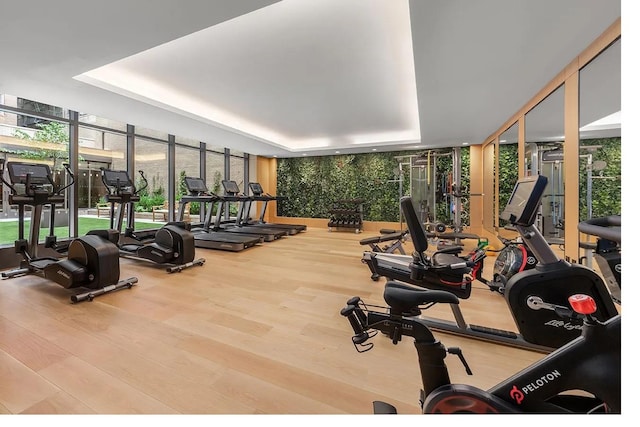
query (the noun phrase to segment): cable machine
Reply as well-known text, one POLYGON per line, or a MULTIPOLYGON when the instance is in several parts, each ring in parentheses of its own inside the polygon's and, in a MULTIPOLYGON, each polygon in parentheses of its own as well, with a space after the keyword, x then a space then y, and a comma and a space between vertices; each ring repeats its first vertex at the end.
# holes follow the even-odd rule
MULTIPOLYGON (((464 196, 461 192, 461 158, 460 147, 456 147, 451 150, 430 150, 415 155, 397 156, 398 167, 394 172, 394 179, 388 182, 399 182, 399 199, 406 195, 410 195, 420 221, 436 232, 441 233, 445 232, 447 227, 459 234, 462 230, 462 200, 464 196), (439 171, 438 164, 441 158, 451 158, 451 167, 439 171), (408 194, 404 187, 406 173, 408 173, 408 179, 409 185, 408 194), (446 207, 444 216, 438 209, 438 204, 446 207)), ((400 210, 400 224, 402 228, 404 218, 400 210)))

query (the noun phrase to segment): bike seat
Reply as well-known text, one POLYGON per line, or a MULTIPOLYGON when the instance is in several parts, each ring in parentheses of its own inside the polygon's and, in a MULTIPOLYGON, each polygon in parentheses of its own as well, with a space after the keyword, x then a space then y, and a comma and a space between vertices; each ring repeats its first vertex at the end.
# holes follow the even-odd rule
POLYGON ((451 253, 441 252, 435 252, 431 257, 431 262, 434 267, 439 267, 454 266, 458 267, 459 264, 465 264, 466 260, 457 256, 457 255, 451 253))
POLYGON ((459 300, 452 292, 445 291, 422 289, 415 288, 399 282, 389 281, 385 287, 383 295, 385 301, 393 311, 406 312, 417 306, 434 303, 439 303, 458 304, 459 300))

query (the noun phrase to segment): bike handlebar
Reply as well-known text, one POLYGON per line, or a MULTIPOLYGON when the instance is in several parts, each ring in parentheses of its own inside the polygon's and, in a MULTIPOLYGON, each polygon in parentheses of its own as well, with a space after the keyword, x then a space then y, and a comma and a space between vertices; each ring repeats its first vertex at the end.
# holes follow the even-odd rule
POLYGON ((583 233, 595 236, 620 243, 621 243, 621 215, 611 215, 609 216, 594 218, 580 222, 578 225, 578 230, 583 233))

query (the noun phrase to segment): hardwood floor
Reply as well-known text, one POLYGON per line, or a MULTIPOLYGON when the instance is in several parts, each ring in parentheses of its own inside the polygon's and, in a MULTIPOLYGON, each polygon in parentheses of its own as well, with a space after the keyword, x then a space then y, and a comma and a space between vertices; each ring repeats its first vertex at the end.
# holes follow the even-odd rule
MULTIPOLYGON (((238 253, 199 249, 195 256, 206 258, 206 265, 171 274, 151 265, 123 259, 121 263, 121 278, 136 276, 140 281, 134 288, 104 295, 91 302, 69 304, 70 291, 36 276, 0 281, 0 413, 11 414, 370 414, 373 400, 383 400, 395 405, 402 414, 418 414, 420 379, 414 346, 409 338, 395 346, 381 335, 374 339, 375 349, 360 355, 352 346, 350 325, 339 313, 348 298, 356 295, 373 304, 381 304, 384 281, 372 282, 368 267, 360 261, 365 248, 358 240, 378 233, 329 232, 321 228, 310 228, 305 232, 238 253)), ((541 358, 542 354, 445 334, 435 334, 448 346, 460 346, 474 374, 469 377, 456 357, 448 357, 451 380, 487 388, 541 358)), ((461 302, 467 322, 516 330, 503 297, 477 284, 470 299, 461 302)), ((448 307, 435 307, 427 313, 432 317, 452 318, 448 307)))

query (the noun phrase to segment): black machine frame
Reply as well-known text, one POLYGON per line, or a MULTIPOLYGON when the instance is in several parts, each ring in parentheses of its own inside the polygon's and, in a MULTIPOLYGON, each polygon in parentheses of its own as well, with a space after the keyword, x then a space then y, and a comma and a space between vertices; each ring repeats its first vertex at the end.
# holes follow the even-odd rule
POLYGON ((169 273, 180 272, 187 268, 204 265, 205 258, 195 258, 195 247, 193 233, 190 232, 190 224, 183 222, 176 222, 168 223, 157 229, 145 230, 141 232, 136 231, 134 225, 134 204, 140 200, 140 192, 148 187, 148 182, 142 169, 139 173, 144 183, 140 189, 136 187, 128 172, 123 170, 111 170, 103 168, 101 172, 102 181, 108 192, 104 197, 110 205, 110 220, 111 228, 119 231, 113 242, 119 247, 121 256, 153 265, 162 266, 169 273), (128 215, 127 228, 123 231, 125 208, 128 215))
MULTIPOLYGON (((560 348, 555 350, 537 362, 485 391, 470 385, 451 383, 445 359, 449 353, 459 357, 469 375, 471 371, 459 348, 447 348, 434 337, 429 323, 415 313, 439 303, 458 304, 457 298, 449 292, 420 289, 394 281, 385 285, 384 298, 389 307, 368 306, 358 297, 350 298, 340 314, 348 319, 354 332, 352 341, 358 352, 368 351, 375 345, 368 341, 380 331, 396 345, 405 336, 414 337, 422 383, 420 402, 423 413, 621 413, 621 316, 617 315, 603 322, 592 316, 596 309, 594 300, 584 294, 569 297, 570 308, 563 305, 555 308, 565 316, 581 319, 582 326, 580 335, 560 348)), ((374 413, 397 413, 394 407, 384 402, 374 401, 374 413)))
POLYGON ((7 162, 6 166, 9 176, 9 181, 4 179, 5 163, 4 159, 0 159, 0 179, 10 189, 9 202, 18 206, 18 238, 15 242, 15 252, 21 254, 23 258, 18 268, 2 272, 3 280, 30 274, 35 274, 55 282, 65 288, 83 288, 87 291, 70 296, 72 303, 92 300, 97 296, 110 292, 131 287, 139 281, 136 277, 120 280, 119 256, 117 247, 107 238, 112 230, 98 230, 95 235, 88 235, 70 239, 68 244, 58 246, 54 230, 56 205, 64 203, 64 191, 76 182, 68 164, 62 164, 71 180, 67 185, 57 186, 54 181, 50 167, 42 163, 7 162), (44 247, 55 249, 65 255, 61 257, 39 257, 39 238, 41 219, 44 205, 50 207, 49 235, 45 241, 44 247), (28 241, 24 235, 26 206, 32 206, 28 241))
MULTIPOLYGON (((614 317, 618 312, 608 290, 601 277, 593 270, 581 265, 569 263, 559 258, 535 226, 535 217, 547 180, 544 176, 537 175, 521 178, 517 183, 510 199, 513 205, 505 207, 505 217, 510 219, 538 261, 535 267, 515 274, 508 279, 503 294, 512 315, 518 332, 467 323, 459 304, 449 304, 455 321, 433 318, 424 318, 430 328, 439 331, 545 353, 549 353, 579 335, 581 326, 577 319, 565 319, 552 308, 560 305, 572 294, 582 293, 591 295, 596 302, 598 309, 594 316, 601 321, 614 317)), ((442 271, 453 271, 453 266, 465 267, 472 271, 474 258, 461 258, 454 254, 448 259, 441 255, 442 261, 438 260, 438 251, 431 257, 426 256, 428 245, 426 233, 416 214, 410 196, 401 199, 401 207, 405 216, 415 250, 410 262, 406 256, 371 253, 372 260, 378 262, 389 259, 396 260, 396 266, 387 261, 384 274, 386 278, 434 290, 448 291, 463 299, 470 298, 473 276, 466 281, 457 281, 455 286, 450 286, 442 280, 442 271)), ((458 270, 460 275, 465 270, 458 270)))
POLYGON ((238 252, 260 244, 265 240, 261 236, 248 234, 234 233, 229 233, 222 231, 215 231, 211 223, 214 207, 218 203, 223 203, 220 197, 210 192, 206 186, 205 179, 198 177, 185 177, 185 184, 190 194, 183 195, 179 203, 178 214, 178 220, 182 221, 184 217, 187 203, 203 203, 208 204, 205 215, 204 222, 191 224, 191 231, 193 234, 196 247, 221 250, 233 252, 238 252))

